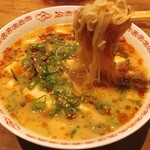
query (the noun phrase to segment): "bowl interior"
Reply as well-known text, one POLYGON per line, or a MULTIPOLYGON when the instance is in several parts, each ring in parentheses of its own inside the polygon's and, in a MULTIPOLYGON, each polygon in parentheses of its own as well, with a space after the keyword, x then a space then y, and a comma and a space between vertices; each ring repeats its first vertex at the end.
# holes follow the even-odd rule
MULTIPOLYGON (((99 138, 83 141, 77 141, 73 142, 48 139, 46 138, 31 132, 32 131, 27 130, 12 119, 5 110, 0 102, 0 121, 3 126, 16 135, 26 140, 43 146, 64 149, 72 149, 89 148, 101 146, 117 141, 129 135, 134 132, 138 129, 148 121, 150 117, 150 110, 149 112, 150 104, 150 91, 146 96, 144 105, 135 117, 127 124, 115 132, 99 138)), ((25 34, 38 28, 50 25, 57 24, 72 23, 74 15, 79 7, 80 6, 57 6, 59 7, 54 7, 42 9, 29 13, 18 18, 8 24, 0 30, 0 54, 2 54, 5 49, 18 39, 25 34)), ((132 24, 131 28, 127 30, 125 34, 123 35, 128 42, 136 49, 140 52, 141 55, 144 59, 146 65, 149 71, 148 74, 150 77, 150 38, 139 28, 136 25, 132 24)))

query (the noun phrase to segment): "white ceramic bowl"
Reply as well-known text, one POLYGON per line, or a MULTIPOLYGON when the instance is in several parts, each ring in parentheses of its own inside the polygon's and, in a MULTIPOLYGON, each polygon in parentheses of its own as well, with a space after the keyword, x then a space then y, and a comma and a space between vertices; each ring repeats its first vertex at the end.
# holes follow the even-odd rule
MULTIPOLYGON (((47 147, 55 148, 60 149, 84 149, 103 146, 117 141, 124 138, 137 130, 147 122, 150 118, 150 92, 148 92, 143 106, 135 117, 127 124, 118 130, 110 134, 94 139, 87 140, 83 141, 77 141, 73 142, 57 140, 49 139, 36 134, 26 129, 13 120, 5 110, 0 102, 0 122, 3 126, 16 135, 24 139, 33 143, 47 147)), ((74 15, 79 7, 80 6, 61 6, 57 7, 54 7, 42 9, 26 14, 16 19, 5 26, 0 30, 0 54, 2 54, 4 50, 8 47, 19 38, 23 35, 37 28, 38 28, 59 23, 71 23, 74 15)), ((140 52, 149 70, 150 70, 150 38, 139 28, 133 24, 132 24, 131 28, 127 30, 124 36, 127 41, 140 52)))

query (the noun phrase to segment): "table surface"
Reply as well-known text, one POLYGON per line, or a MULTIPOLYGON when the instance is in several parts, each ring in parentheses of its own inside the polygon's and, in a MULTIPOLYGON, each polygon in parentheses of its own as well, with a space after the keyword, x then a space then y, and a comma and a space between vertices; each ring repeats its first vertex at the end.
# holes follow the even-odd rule
MULTIPOLYGON (((83 5, 93 0, 10 0, 0 0, 0 28, 2 27, 12 20, 26 13, 42 8, 58 5, 74 4, 83 5)), ((92 149, 95 150, 149 150, 150 144, 150 121, 137 131, 131 135, 122 140, 112 144, 103 147, 92 149)), ((48 148, 46 148, 30 143, 19 138, 14 135, 8 131, 3 127, 0 124, 0 150, 48 150, 48 148)), ((128 4, 130 4, 134 10, 150 10, 150 0, 127 0, 128 4)), ((137 22, 136 24, 141 28, 150 36, 150 22, 137 22)))

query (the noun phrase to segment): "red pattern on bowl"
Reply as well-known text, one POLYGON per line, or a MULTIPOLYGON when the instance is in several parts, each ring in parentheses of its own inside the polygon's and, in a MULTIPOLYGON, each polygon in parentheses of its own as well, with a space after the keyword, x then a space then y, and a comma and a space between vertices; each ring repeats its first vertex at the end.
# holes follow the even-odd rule
MULTIPOLYGON (((94 139, 79 141, 73 141, 75 142, 67 141, 55 140, 46 138, 31 132, 26 129, 13 120, 4 109, 0 103, 0 121, 3 126, 13 133, 22 138, 26 140, 43 146, 64 149, 76 149, 89 148, 101 146, 115 142, 131 134, 137 130, 149 120, 150 116, 150 99, 148 98, 150 95, 150 91, 149 94, 144 105, 137 115, 127 124, 118 130, 107 135, 94 139)), ((35 25, 37 28, 51 24, 58 23, 66 23, 70 22, 71 24, 74 15, 79 7, 77 6, 59 6, 57 7, 47 8, 35 11, 22 16, 18 18, 11 22, 0 30, 0 45, 1 53, 10 45, 6 45, 10 42, 10 44, 12 43, 19 38, 19 37, 27 32, 31 31, 35 29, 35 25), (14 39, 10 39, 14 36, 15 36, 14 39)), ((124 38, 130 41, 131 41, 131 45, 135 46, 133 44, 133 43, 137 42, 138 46, 141 47, 142 51, 150 53, 150 39, 146 34, 133 24, 127 31, 123 37, 124 38), (134 42, 132 43, 132 39, 134 42)), ((150 55, 148 55, 149 58, 150 60, 150 55)))

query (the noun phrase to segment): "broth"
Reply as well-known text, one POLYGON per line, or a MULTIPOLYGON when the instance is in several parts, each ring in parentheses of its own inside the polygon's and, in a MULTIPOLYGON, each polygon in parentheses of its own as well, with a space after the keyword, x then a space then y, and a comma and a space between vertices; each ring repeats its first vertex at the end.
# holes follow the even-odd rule
POLYGON ((120 82, 118 86, 112 86, 103 81, 100 83, 94 82, 93 87, 89 87, 84 84, 86 71, 83 66, 76 68, 78 60, 76 52, 78 45, 74 38, 72 25, 68 24, 64 25, 55 25, 39 29, 28 34, 18 40, 10 47, 5 50, 0 62, 0 99, 11 117, 27 129, 49 138, 65 140, 82 140, 94 138, 107 134, 116 130, 131 120, 136 114, 142 106, 147 89, 146 85, 147 77, 147 70, 141 57, 137 51, 122 38, 120 40, 116 49, 116 54, 115 59, 117 68, 117 72, 120 82))

